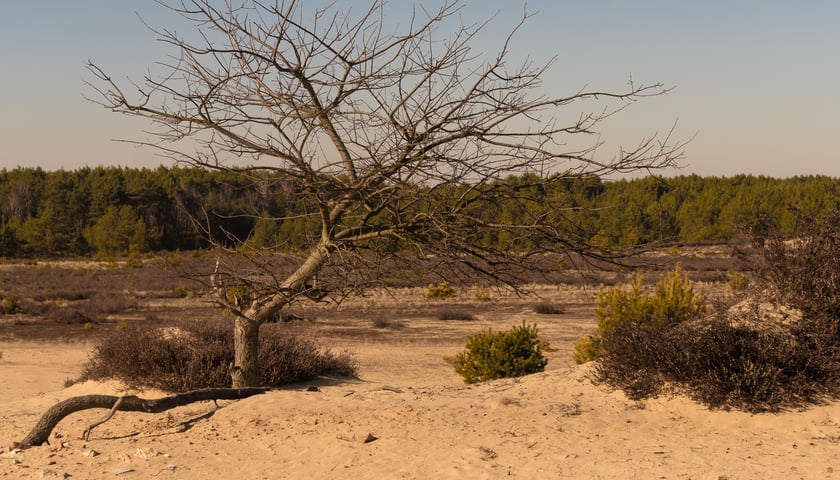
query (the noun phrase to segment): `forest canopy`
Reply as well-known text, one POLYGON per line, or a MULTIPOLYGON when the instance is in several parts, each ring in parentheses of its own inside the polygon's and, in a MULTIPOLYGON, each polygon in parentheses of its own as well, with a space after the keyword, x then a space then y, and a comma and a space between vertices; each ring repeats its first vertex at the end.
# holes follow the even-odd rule
MULTIPOLYGON (((144 254, 149 252, 200 249, 209 247, 208 237, 220 243, 244 241, 250 247, 294 251, 306 245, 306 238, 315 232, 312 215, 298 199, 296 180, 266 173, 259 178, 236 173, 190 168, 125 169, 117 166, 48 171, 37 168, 0 169, 0 258, 101 256, 108 257, 144 254)), ((627 247, 658 242, 674 243, 718 242, 731 240, 746 228, 755 231, 772 220, 786 233, 793 230, 795 218, 792 207, 812 216, 840 207, 840 179, 823 176, 804 176, 782 179, 761 176, 707 177, 692 175, 667 178, 655 176, 613 182, 596 177, 566 178, 559 174, 554 181, 538 186, 538 195, 567 206, 561 217, 564 223, 580 230, 577 234, 596 246, 627 247)), ((522 203, 492 197, 475 212, 491 221, 505 221, 506 217, 540 215, 540 202, 533 202, 532 211, 522 211, 522 203)), ((496 246, 518 248, 529 239, 497 235, 476 240, 496 246)), ((507 177, 503 182, 528 185, 530 179, 527 175, 507 177)))

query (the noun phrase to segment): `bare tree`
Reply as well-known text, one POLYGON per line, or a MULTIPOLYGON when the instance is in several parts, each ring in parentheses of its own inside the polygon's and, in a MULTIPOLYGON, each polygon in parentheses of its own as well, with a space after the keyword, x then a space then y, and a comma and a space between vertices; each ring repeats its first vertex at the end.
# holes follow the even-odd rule
MULTIPOLYGON (((206 168, 236 171, 260 181, 272 176, 288 182, 313 232, 293 269, 281 275, 272 266, 272 256, 250 251, 248 268, 221 257, 211 281, 220 304, 235 315, 236 359, 232 374, 234 387, 258 384, 257 348, 259 327, 293 302, 338 297, 376 282, 383 261, 418 259, 430 262, 440 271, 468 273, 516 285, 516 272, 538 253, 583 249, 574 224, 563 223, 568 206, 562 198, 536 197, 533 191, 575 177, 670 167, 681 157, 682 145, 655 135, 605 161, 595 158, 598 140, 577 149, 578 138, 594 135, 598 124, 635 100, 668 92, 661 84, 637 85, 631 81, 624 92, 580 91, 557 99, 540 93, 542 77, 553 63, 511 65, 509 42, 529 17, 527 11, 493 57, 479 54, 473 42, 491 22, 463 25, 459 0, 451 0, 432 12, 419 7, 392 32, 386 24, 387 3, 377 0, 359 13, 334 3, 310 12, 301 0, 246 1, 162 0, 158 2, 192 23, 196 30, 186 37, 169 30, 155 30, 159 39, 172 45, 179 54, 160 64, 166 71, 161 77, 148 76, 128 90, 91 62, 96 101, 116 112, 149 118, 162 128, 148 144, 179 161, 206 168), (519 219, 490 220, 481 210, 502 200, 522 205, 519 219), (505 234, 506 245, 481 243, 482 233, 505 234), (524 175, 519 183, 502 181, 511 174, 524 175)), ((281 223, 291 218, 271 218, 281 223)))

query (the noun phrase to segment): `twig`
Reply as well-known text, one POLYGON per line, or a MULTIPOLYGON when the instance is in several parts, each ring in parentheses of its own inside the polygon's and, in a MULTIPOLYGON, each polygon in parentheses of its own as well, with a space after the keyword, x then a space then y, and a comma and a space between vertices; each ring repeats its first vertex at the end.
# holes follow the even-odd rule
POLYGON ((90 433, 92 429, 110 420, 118 409, 118 408, 123 401, 126 396, 122 396, 117 399, 110 411, 106 416, 99 420, 93 423, 86 428, 82 436, 83 440, 88 441, 90 433))

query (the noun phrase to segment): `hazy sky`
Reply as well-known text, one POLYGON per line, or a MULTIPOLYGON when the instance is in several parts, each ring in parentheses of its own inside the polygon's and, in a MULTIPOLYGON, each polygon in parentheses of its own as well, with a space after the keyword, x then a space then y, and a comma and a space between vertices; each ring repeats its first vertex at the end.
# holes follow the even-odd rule
MULTIPOLYGON (((621 143, 629 146, 642 136, 668 130, 676 120, 678 138, 696 137, 687 147, 683 170, 663 173, 729 176, 744 173, 783 177, 812 174, 840 176, 840 2, 835 1, 599 0, 530 0, 526 9, 537 12, 516 40, 513 51, 518 56, 529 54, 540 62, 558 57, 543 87, 548 95, 566 95, 586 86, 601 89, 622 89, 631 75, 637 83, 661 82, 676 87, 669 95, 640 101, 601 128, 610 154, 621 143)), ((48 170, 100 165, 155 166, 166 161, 149 152, 112 139, 143 139, 148 122, 112 113, 83 99, 84 81, 93 79, 84 67, 89 58, 117 79, 139 78, 169 51, 138 19, 138 15, 152 25, 184 31, 184 23, 149 0, 0 0, 0 106, 0 167, 40 166, 48 170)), ((498 11, 497 19, 478 47, 493 56, 499 46, 497 32, 507 31, 521 15, 526 3, 515 0, 464 0, 466 19, 478 21, 498 11)), ((408 0, 389 0, 396 18, 410 8, 408 0)), ((366 1, 338 0, 338 4, 362 6, 366 1)), ((422 2, 434 6, 438 0, 422 2)))

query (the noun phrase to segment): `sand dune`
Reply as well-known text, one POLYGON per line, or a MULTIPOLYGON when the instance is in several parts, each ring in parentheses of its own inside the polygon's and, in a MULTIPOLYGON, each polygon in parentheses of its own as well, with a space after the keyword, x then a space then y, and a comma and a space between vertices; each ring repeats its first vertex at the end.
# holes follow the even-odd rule
MULTIPOLYGON (((545 373, 466 387, 440 358, 443 347, 407 348, 394 367, 394 346, 370 344, 357 347, 363 380, 325 379, 234 402, 196 403, 161 414, 118 413, 108 422, 94 430, 88 442, 79 439, 86 426, 106 414, 101 410, 90 410, 72 415, 58 425, 51 445, 18 452, 7 447, 24 436, 44 410, 60 399, 90 393, 126 393, 117 383, 85 383, 61 390, 61 380, 85 358, 85 344, 34 344, 1 344, 0 372, 5 385, 0 390, 0 478, 69 478, 74 480, 111 478, 244 479, 490 478, 685 479, 840 479, 840 409, 838 403, 781 415, 712 411, 682 398, 652 400, 638 403, 589 382, 586 367, 574 367, 556 358, 545 373), (16 369, 27 368, 28 384, 17 391, 16 369), (15 358, 29 350, 29 367, 15 358)), ((141 392, 145 397, 157 397, 161 392, 141 392)))

